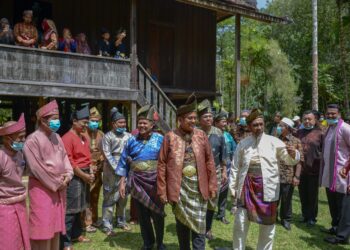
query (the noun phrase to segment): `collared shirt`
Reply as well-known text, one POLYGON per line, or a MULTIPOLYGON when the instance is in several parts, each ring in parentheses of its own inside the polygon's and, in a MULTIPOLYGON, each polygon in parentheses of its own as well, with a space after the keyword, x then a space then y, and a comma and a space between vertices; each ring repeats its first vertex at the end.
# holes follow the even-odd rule
POLYGON ((62 138, 62 139, 70 161, 73 168, 85 168, 90 166, 91 162, 90 142, 88 138, 86 136, 82 135, 81 134, 81 138, 73 132, 72 131, 68 131, 62 138))
MULTIPOLYGON (((286 164, 285 165, 283 161, 279 161, 280 175, 280 181, 281 183, 290 184, 293 182, 293 178, 295 173, 295 166, 291 166, 286 164)), ((301 141, 297 138, 290 134, 285 137, 280 139, 287 145, 293 146, 299 151, 300 155, 300 162, 297 164, 301 164, 303 161, 304 163, 303 149, 301 141)))
POLYGON ((127 176, 130 170, 130 167, 128 159, 129 158, 133 161, 159 160, 158 159, 159 154, 163 141, 163 137, 161 134, 153 132, 148 140, 143 140, 137 135, 130 137, 124 149, 120 159, 116 170, 116 174, 120 176, 127 176))
POLYGON ((263 191, 264 201, 267 202, 277 201, 279 198, 279 186, 280 182, 279 177, 279 170, 278 161, 282 160, 285 164, 292 165, 296 165, 300 159, 300 154, 297 150, 295 159, 289 156, 286 146, 280 139, 263 133, 262 135, 257 138, 254 136, 249 136, 239 143, 237 147, 232 165, 230 180, 230 190, 234 197, 241 197, 244 181, 246 177, 252 157, 257 150, 260 159, 263 182, 263 191))
POLYGON ((6 199, 11 198, 22 195, 26 194, 26 189, 22 182, 22 175, 24 170, 25 164, 22 152, 18 152, 12 156, 7 149, 3 148, 0 151, 0 199, 6 199))

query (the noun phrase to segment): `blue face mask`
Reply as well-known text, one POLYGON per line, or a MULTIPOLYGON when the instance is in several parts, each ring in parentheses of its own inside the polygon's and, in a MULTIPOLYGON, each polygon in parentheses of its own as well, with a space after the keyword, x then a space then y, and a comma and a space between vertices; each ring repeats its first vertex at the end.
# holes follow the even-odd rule
POLYGON ((304 125, 304 129, 309 130, 311 130, 315 127, 313 126, 305 127, 304 125))
POLYGON ((245 117, 241 117, 239 121, 239 125, 243 126, 247 126, 246 118, 245 117))
POLYGON ((14 150, 18 152, 22 150, 24 145, 24 143, 22 142, 14 142, 16 141, 12 142, 11 148, 14 150))
POLYGON ((327 123, 330 125, 334 125, 338 123, 338 119, 327 119, 327 123))
POLYGON ((95 121, 89 121, 89 122, 88 126, 91 131, 93 131, 97 130, 99 126, 99 122, 95 121))
POLYGON ((277 136, 281 136, 283 131, 283 128, 279 126, 277 126, 276 131, 277 136))
POLYGON ((54 120, 50 120, 49 125, 50 128, 52 132, 57 132, 59 129, 61 125, 60 120, 58 119, 54 120))
POLYGON ((119 134, 124 134, 122 133, 126 132, 126 128, 116 128, 116 133, 119 134))

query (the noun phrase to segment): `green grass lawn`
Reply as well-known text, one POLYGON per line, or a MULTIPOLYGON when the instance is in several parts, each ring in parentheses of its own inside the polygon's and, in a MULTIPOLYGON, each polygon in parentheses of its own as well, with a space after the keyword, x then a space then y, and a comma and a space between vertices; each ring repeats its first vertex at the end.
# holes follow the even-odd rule
MULTIPOLYGON (((296 249, 301 250, 310 249, 335 250, 350 249, 350 246, 346 246, 340 245, 335 247, 325 243, 323 239, 326 235, 319 230, 330 227, 330 217, 325 193, 324 189, 320 189, 319 210, 318 221, 316 226, 310 228, 303 224, 298 222, 301 214, 300 203, 297 190, 295 190, 293 200, 293 210, 294 222, 292 227, 292 231, 287 231, 278 224, 274 243, 274 249, 286 249, 291 250, 296 249)), ((138 250, 142 245, 142 239, 140 233, 139 226, 137 225, 132 227, 132 232, 124 232, 117 230, 118 235, 113 238, 107 238, 102 232, 98 231, 97 233, 87 235, 94 241, 90 244, 78 244, 74 245, 74 249, 89 250, 122 249, 127 249, 138 250)), ((227 225, 215 221, 213 225, 213 232, 216 238, 213 241, 207 242, 207 249, 213 249, 223 247, 230 249, 232 245, 233 217, 227 210, 227 217, 231 223, 227 225)), ((173 250, 178 249, 177 239, 175 227, 175 220, 169 205, 166 209, 167 214, 165 226, 165 236, 164 240, 168 250, 173 250)), ((252 222, 247 241, 247 249, 252 250, 256 248, 258 233, 258 226, 252 222)))

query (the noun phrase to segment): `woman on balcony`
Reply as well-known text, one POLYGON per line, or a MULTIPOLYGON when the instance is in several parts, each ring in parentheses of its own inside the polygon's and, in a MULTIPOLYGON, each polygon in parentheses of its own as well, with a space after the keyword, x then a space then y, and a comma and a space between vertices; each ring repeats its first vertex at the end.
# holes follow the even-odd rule
POLYGON ((77 44, 75 40, 72 37, 71 31, 67 28, 64 28, 63 31, 63 37, 59 39, 59 45, 58 49, 61 51, 67 52, 71 52, 75 53, 77 48, 77 44))

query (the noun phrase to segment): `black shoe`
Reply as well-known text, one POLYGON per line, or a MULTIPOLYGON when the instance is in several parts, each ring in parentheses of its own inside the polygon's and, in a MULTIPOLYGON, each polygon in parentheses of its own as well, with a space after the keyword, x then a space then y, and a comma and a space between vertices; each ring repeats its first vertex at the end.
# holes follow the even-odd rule
POLYGON ((314 220, 308 220, 307 222, 307 226, 312 227, 316 225, 316 221, 314 220))
POLYGON ((222 219, 219 219, 222 223, 227 225, 227 224, 231 223, 224 217, 220 218, 222 219))
POLYGON ((326 242, 334 245, 341 244, 349 244, 344 240, 342 240, 336 237, 328 237, 324 239, 325 242, 326 240, 326 242))
POLYGON ((286 230, 290 231, 291 230, 291 226, 290 222, 286 221, 282 221, 281 224, 286 230))
POLYGON ((321 233, 322 232, 332 235, 336 235, 337 227, 333 227, 333 225, 331 228, 327 229, 321 229, 321 233))
POLYGON ((162 245, 157 246, 157 250, 166 250, 166 246, 164 244, 160 244, 162 245))
POLYGON ((213 234, 212 234, 211 230, 209 231, 205 234, 205 237, 209 240, 213 240, 214 238, 213 234))

